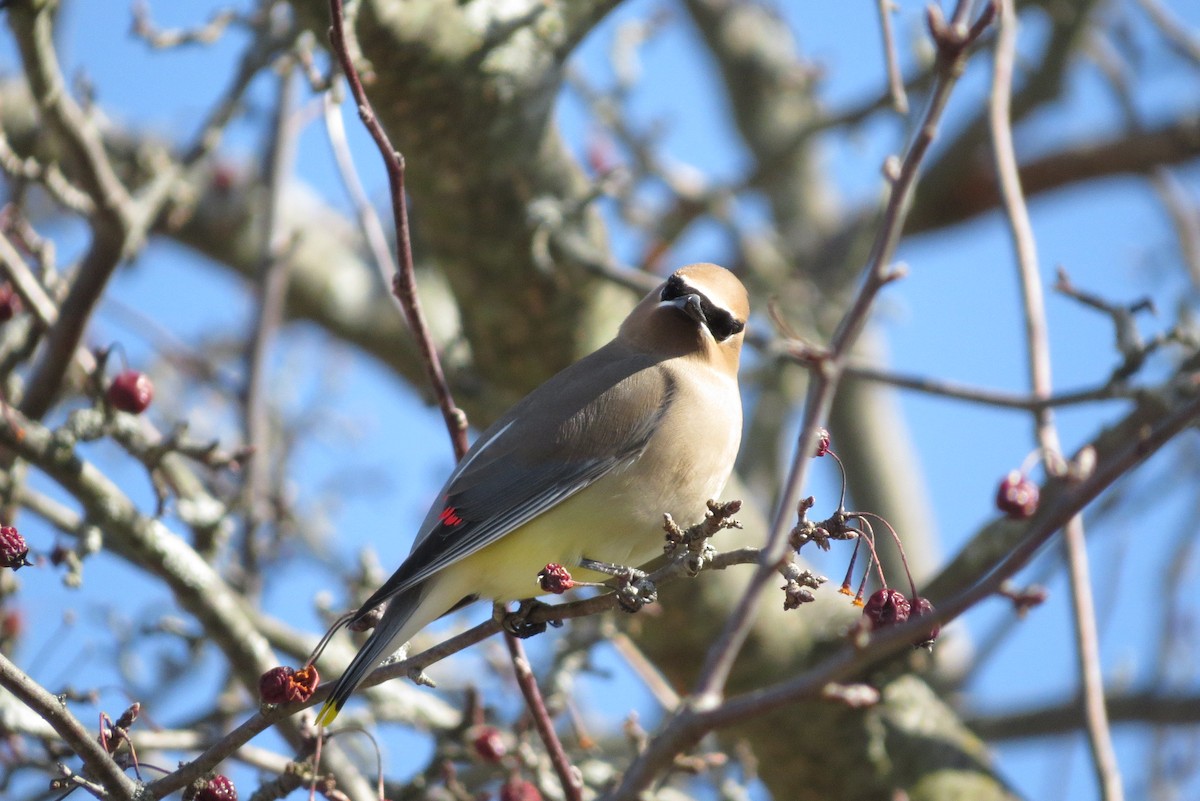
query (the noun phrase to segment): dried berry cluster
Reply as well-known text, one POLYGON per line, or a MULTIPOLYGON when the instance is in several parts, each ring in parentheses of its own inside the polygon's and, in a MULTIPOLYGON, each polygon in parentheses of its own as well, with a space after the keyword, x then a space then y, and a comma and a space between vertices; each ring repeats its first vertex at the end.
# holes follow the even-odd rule
POLYGON ((562 564, 549 563, 539 572, 537 578, 539 586, 543 591, 555 594, 562 594, 573 588, 575 584, 569 572, 562 564))
MULTIPOLYGON (((918 595, 911 573, 907 575, 910 593, 906 594, 889 586, 875 550, 874 525, 884 525, 896 544, 907 574, 908 570, 903 544, 892 526, 880 516, 872 513, 851 511, 844 509, 846 475, 841 460, 831 448, 829 432, 823 428, 818 430, 814 457, 831 456, 841 469, 842 496, 838 509, 825 521, 809 521, 806 516, 815 503, 813 498, 803 499, 798 508, 799 521, 791 533, 789 543, 798 552, 805 543, 812 542, 823 550, 829 550, 832 540, 855 539, 855 544, 840 592, 852 596, 855 604, 863 607, 863 615, 872 631, 933 614, 934 609, 930 601, 918 595), (852 582, 857 555, 865 542, 869 553, 868 562, 855 593, 852 582), (872 570, 876 573, 881 587, 864 600, 864 592, 872 570)), ((1039 488, 1026 474, 1027 465, 1007 474, 998 486, 995 501, 997 508, 1012 520, 1028 519, 1037 512, 1039 500, 1039 488)), ((785 588, 785 609, 791 609, 812 598, 812 592, 793 579, 785 588)), ((941 627, 935 625, 917 645, 929 647, 938 636, 941 627)), ((793 565, 791 573, 799 572, 793 565)), ((786 565, 783 573, 788 576, 786 565)))
POLYGON ((307 701, 313 694, 319 683, 319 675, 314 665, 310 664, 298 670, 285 666, 276 667, 264 673, 260 678, 259 684, 260 698, 263 703, 276 704, 307 701))
POLYGON ((227 776, 220 774, 212 774, 206 778, 199 780, 188 787, 183 794, 183 801, 237 801, 238 797, 236 788, 231 780, 227 776))
MULTIPOLYGON (((807 512, 816 504, 813 498, 803 499, 798 509, 799 522, 790 535, 790 543, 797 553, 806 542, 813 542, 823 550, 829 550, 831 541, 853 539, 855 543, 840 592, 852 596, 854 604, 863 607, 863 615, 872 630, 900 624, 914 618, 932 614, 934 606, 926 599, 919 596, 906 560, 903 543, 894 528, 882 517, 873 513, 849 511, 844 508, 846 476, 841 460, 831 448, 829 432, 823 428, 817 431, 817 446, 813 454, 814 458, 829 455, 837 463, 842 475, 842 493, 838 509, 826 520, 816 522, 807 520, 807 512), (895 543, 904 566, 911 591, 909 596, 889 586, 875 548, 875 525, 883 525, 895 543), (869 553, 868 562, 855 593, 852 584, 858 553, 865 542, 869 553), (881 585, 864 603, 863 597, 873 568, 881 585)), ((816 589, 820 582, 807 583, 790 580, 785 587, 785 609, 792 609, 813 597, 807 586, 816 589)), ((940 626, 936 626, 913 645, 930 648, 940 632, 940 626)), ((799 569, 791 566, 792 574, 799 569)))
POLYGON ((29 548, 23 537, 14 526, 0 526, 0 567, 16 570, 32 564, 28 558, 29 548))
MULTIPOLYGON (((909 620, 933 614, 934 608, 931 602, 921 596, 915 596, 911 599, 895 589, 885 587, 874 592, 867 600, 863 608, 863 614, 873 630, 903 623, 909 620)), ((940 634, 940 625, 936 625, 918 642, 914 644, 918 647, 930 647, 940 634)))

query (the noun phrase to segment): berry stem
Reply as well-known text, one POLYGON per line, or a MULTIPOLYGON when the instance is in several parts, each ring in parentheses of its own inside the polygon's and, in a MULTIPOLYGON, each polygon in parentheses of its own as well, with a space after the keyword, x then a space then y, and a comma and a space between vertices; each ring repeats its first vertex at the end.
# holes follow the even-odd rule
POLYGON ((326 631, 309 656, 305 664, 312 665, 319 657, 327 646, 334 634, 349 623, 355 616, 357 612, 351 611, 344 614, 335 620, 333 624, 326 631))
POLYGON ((891 524, 884 518, 877 514, 868 512, 854 513, 859 518, 861 522, 866 523, 865 517, 872 518, 880 522, 887 528, 896 544, 910 587, 911 593, 911 597, 916 598, 917 592, 914 580, 906 558, 905 550, 897 532, 891 524))

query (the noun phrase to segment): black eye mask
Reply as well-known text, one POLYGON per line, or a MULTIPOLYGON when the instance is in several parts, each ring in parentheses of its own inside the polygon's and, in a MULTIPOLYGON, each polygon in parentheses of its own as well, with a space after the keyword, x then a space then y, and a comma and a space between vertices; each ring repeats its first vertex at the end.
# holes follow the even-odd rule
POLYGON ((735 319, 731 313, 724 309, 716 306, 705 296, 691 287, 678 275, 673 275, 667 282, 660 296, 660 301, 671 301, 689 294, 699 295, 706 325, 716 340, 720 342, 744 330, 744 322, 735 319))

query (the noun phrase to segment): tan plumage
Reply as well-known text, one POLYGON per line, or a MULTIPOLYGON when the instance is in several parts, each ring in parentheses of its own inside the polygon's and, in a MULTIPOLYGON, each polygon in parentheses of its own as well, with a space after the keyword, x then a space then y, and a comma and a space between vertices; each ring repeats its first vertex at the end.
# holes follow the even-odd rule
POLYGON ((467 599, 513 600, 538 595, 537 574, 548 563, 564 564, 576 575, 581 558, 630 566, 642 565, 662 551, 662 516, 665 511, 683 520, 702 517, 707 499, 717 497, 731 472, 740 440, 741 408, 736 376, 749 300, 741 283, 729 272, 713 264, 694 264, 681 269, 637 304, 610 343, 554 376, 507 412, 477 440, 452 475, 422 525, 410 555, 391 578, 358 611, 359 618, 387 600, 388 608, 372 635, 339 680, 317 719, 322 725, 331 722, 355 688, 379 662, 427 624, 467 599))

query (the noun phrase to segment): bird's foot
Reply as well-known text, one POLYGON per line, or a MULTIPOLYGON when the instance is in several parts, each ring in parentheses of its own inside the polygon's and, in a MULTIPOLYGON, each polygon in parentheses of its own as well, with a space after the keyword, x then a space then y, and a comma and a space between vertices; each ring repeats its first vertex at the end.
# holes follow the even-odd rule
POLYGON ((503 604, 496 604, 494 613, 497 620, 505 631, 520 639, 525 639, 545 632, 549 624, 557 627, 562 625, 562 621, 532 621, 528 618, 533 612, 543 607, 551 606, 535 599, 526 599, 519 602, 517 610, 509 612, 503 604))
POLYGON ((634 568, 583 558, 578 564, 582 568, 612 576, 617 579, 616 598, 619 606, 623 611, 634 613, 657 600, 657 588, 644 571, 634 568))

